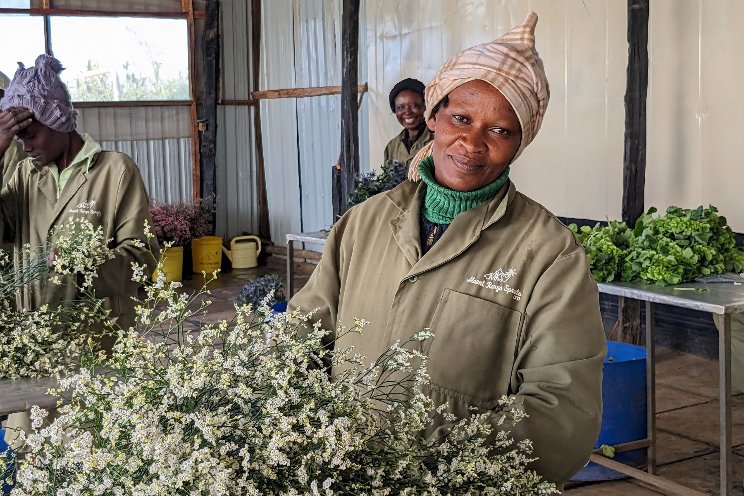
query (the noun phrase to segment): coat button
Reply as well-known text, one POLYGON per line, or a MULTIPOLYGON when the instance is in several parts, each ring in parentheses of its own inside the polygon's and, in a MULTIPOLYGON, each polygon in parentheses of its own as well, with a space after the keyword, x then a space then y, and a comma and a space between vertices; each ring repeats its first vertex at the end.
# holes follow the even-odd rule
POLYGON ((414 283, 418 280, 417 276, 413 275, 415 276, 411 276, 408 280, 410 283, 414 283))

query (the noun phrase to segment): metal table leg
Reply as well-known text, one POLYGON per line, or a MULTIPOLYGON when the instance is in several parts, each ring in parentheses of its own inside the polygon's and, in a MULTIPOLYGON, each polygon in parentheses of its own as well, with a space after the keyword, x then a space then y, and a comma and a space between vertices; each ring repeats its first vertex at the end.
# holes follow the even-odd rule
POLYGON ((723 325, 719 335, 719 372, 720 424, 720 496, 729 496, 733 494, 732 459, 731 455, 732 441, 731 374, 731 314, 724 314, 723 325))
POLYGON ((647 450, 647 470, 649 474, 656 474, 656 438, 655 431, 656 419, 655 376, 655 354, 654 329, 654 317, 655 307, 652 302, 646 301, 646 350, 647 354, 646 365, 647 409, 647 438, 650 443, 647 450))
POLYGON ((287 298, 290 299, 293 295, 294 285, 293 276, 294 278, 293 272, 294 244, 294 240, 287 239, 287 298))

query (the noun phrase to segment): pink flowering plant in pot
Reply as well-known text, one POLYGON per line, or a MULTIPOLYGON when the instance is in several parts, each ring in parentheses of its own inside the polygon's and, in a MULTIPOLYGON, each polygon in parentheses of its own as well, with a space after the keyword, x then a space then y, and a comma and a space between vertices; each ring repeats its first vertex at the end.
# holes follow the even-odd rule
POLYGON ((211 230, 211 221, 214 210, 214 201, 208 197, 190 203, 186 202, 172 203, 160 203, 154 202, 150 209, 151 216, 153 223, 153 232, 161 244, 168 244, 172 246, 183 246, 188 244, 191 240, 208 234, 211 230))

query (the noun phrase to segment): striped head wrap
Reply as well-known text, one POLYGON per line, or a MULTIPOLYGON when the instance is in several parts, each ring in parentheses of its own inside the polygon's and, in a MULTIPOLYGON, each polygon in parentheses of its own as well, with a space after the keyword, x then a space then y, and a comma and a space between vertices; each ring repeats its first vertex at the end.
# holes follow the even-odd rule
MULTIPOLYGON (((426 89, 427 108, 424 119, 430 118, 431 111, 442 99, 459 86, 474 80, 484 80, 502 93, 511 104, 519 120, 522 131, 522 137, 520 145, 512 160, 512 163, 534 139, 541 125, 549 99, 549 87, 541 59, 535 48, 534 30, 538 19, 536 13, 530 11, 523 23, 494 41, 466 49, 444 63, 426 89)), ((432 141, 413 158, 408 173, 409 180, 419 181, 418 166, 424 158, 431 155, 432 141)))

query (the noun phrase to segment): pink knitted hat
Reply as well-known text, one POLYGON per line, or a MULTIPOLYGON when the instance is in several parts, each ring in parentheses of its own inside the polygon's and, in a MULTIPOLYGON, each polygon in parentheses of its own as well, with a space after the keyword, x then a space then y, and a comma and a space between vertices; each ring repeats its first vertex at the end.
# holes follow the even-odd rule
POLYGON ((0 110, 5 110, 16 107, 26 108, 33 111, 35 119, 53 130, 61 132, 70 132, 76 129, 76 118, 78 111, 73 108, 68 90, 59 77, 59 73, 63 70, 61 63, 53 57, 43 54, 36 59, 34 67, 26 69, 21 62, 11 82, 5 90, 5 96, 0 102, 0 110))

